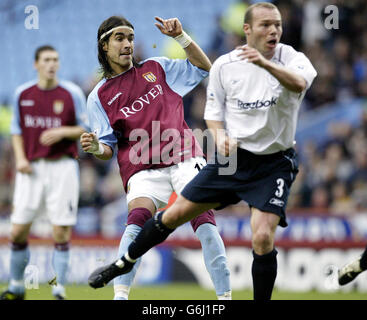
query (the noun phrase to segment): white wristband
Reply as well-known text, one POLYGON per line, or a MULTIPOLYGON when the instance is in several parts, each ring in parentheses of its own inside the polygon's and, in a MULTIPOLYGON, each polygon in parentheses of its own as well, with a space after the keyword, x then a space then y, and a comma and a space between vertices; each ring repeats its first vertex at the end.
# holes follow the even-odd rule
POLYGON ((100 141, 99 144, 98 150, 97 150, 93 152, 92 153, 92 154, 97 155, 102 155, 104 152, 104 147, 102 143, 100 141))
POLYGON ((193 41, 191 37, 184 31, 182 31, 182 33, 174 38, 181 46, 183 48, 185 48, 189 46, 192 42, 193 41))

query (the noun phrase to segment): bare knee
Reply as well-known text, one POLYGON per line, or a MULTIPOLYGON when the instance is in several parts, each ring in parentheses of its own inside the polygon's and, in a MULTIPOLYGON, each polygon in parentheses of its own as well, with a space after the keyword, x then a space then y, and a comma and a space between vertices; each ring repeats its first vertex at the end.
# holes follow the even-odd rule
POLYGON ((11 232, 10 237, 10 241, 13 243, 23 243, 27 242, 28 236, 24 235, 25 234, 15 232, 11 232))
POLYGON ((256 253, 260 255, 265 254, 271 251, 272 251, 274 244, 273 236, 271 231, 269 230, 261 229, 256 231, 253 235, 252 240, 252 245, 255 252, 256 253))
POLYGON ((169 228, 174 229, 184 223, 185 211, 181 206, 174 203, 170 208, 165 211, 162 217, 162 223, 168 227, 169 228))
POLYGON ((219 206, 219 203, 196 203, 189 200, 180 195, 171 207, 167 209, 163 215, 162 222, 168 227, 173 229, 191 220, 199 215, 204 212, 215 207, 219 206))
POLYGON ((278 225, 280 218, 276 215, 272 213, 263 212, 255 208, 252 209, 251 223, 251 227, 253 234, 252 241, 253 248, 256 254, 262 255, 268 253, 272 251, 274 247, 274 237, 277 225, 278 225))
POLYGON ((28 237, 30 228, 31 227, 30 223, 29 225, 13 224, 11 229, 10 236, 10 241, 14 243, 23 243, 27 242, 28 237))
POLYGON ((71 236, 71 227, 69 226, 54 226, 53 229, 53 237, 55 242, 58 243, 64 243, 69 241, 71 236))
POLYGON ((162 218, 162 222, 168 227, 174 229, 188 221, 192 220, 192 214, 190 204, 190 202, 186 199, 181 196, 179 196, 172 206, 167 209, 164 213, 162 218))

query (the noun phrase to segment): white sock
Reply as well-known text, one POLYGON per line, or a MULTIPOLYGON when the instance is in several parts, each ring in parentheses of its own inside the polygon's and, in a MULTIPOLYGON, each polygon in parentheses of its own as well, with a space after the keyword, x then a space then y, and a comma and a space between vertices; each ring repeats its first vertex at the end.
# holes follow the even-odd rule
POLYGON ((114 300, 128 300, 129 290, 130 292, 130 286, 128 286, 120 284, 115 284, 114 287, 114 291, 115 295, 114 296, 114 300))
POLYGON ((218 300, 232 300, 231 291, 227 291, 229 292, 225 292, 223 295, 219 295, 217 296, 218 300))

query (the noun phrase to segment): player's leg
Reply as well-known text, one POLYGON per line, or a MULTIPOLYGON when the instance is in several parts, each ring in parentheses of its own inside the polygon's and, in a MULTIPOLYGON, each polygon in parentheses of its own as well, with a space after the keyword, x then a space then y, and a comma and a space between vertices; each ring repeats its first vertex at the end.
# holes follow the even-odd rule
POLYGON ((24 277, 24 272, 30 258, 30 253, 27 241, 31 225, 31 223, 27 224, 14 224, 14 222, 11 226, 10 240, 11 244, 10 253, 10 276, 8 289, 2 293, 1 298, 3 300, 23 299, 25 294, 24 277))
POLYGON ((338 279, 339 285, 345 285, 349 283, 355 279, 359 274, 366 270, 367 270, 367 246, 364 251, 361 256, 360 256, 356 259, 350 262, 338 270, 338 279))
POLYGON ((293 148, 285 151, 269 155, 256 155, 244 150, 240 150, 238 163, 242 164, 236 174, 239 179, 239 185, 235 187, 237 195, 251 206, 251 220, 253 255, 254 258, 252 267, 252 271, 254 290, 254 300, 270 300, 277 273, 277 252, 274 247, 274 236, 278 223, 282 228, 287 226, 285 211, 290 190, 292 184, 298 171, 297 156, 293 148))
POLYGON ((15 179, 15 185, 13 201, 13 205, 14 209, 11 215, 11 227, 10 240, 11 244, 10 257, 10 272, 9 287, 7 291, 2 295, 1 299, 23 298, 25 293, 24 282, 24 272, 30 258, 30 252, 27 241, 32 222, 41 207, 43 187, 39 179, 41 170, 40 163, 32 163, 33 174, 26 174, 17 172, 15 179))
MULTIPOLYGON (((151 218, 156 211, 156 207, 152 199, 145 197, 139 197, 132 200, 128 203, 128 211, 129 211, 126 228, 121 238, 118 251, 118 258, 122 256, 127 250, 130 244, 141 230, 147 220, 151 218)), ((142 259, 138 259, 130 273, 119 276, 114 279, 114 300, 128 300, 128 296, 135 277, 136 273, 142 259)))
MULTIPOLYGON (((230 274, 227 264, 227 260, 223 241, 217 229, 213 211, 210 210, 203 213, 190 221, 191 225, 201 244, 205 265, 213 283, 218 299, 231 299, 230 274)), ((172 183, 177 194, 180 194, 183 189, 200 171, 206 164, 205 158, 200 157, 195 157, 180 163, 171 171, 172 183)))
POLYGON ((138 235, 133 243, 129 246, 128 251, 125 257, 127 261, 133 262, 148 251, 148 250, 162 242, 179 226, 193 219, 204 212, 220 205, 219 203, 195 203, 187 199, 180 195, 172 206, 165 211, 158 214, 147 221, 142 230, 138 235))
POLYGON ((252 271, 254 295, 254 300, 270 300, 277 273, 277 252, 274 246, 274 239, 276 228, 280 220, 279 216, 275 214, 261 211, 252 207, 251 214, 252 243, 253 251, 253 256, 254 258, 252 266, 252 271))
MULTIPOLYGON (((121 239, 118 252, 119 259, 127 250, 130 244, 141 230, 147 220, 153 216, 157 209, 166 205, 172 191, 172 187, 170 183, 169 168, 161 168, 163 169, 145 170, 141 171, 133 175, 128 182, 128 191, 127 195, 128 211, 127 226, 121 239)), ((116 277, 114 281, 115 300, 124 300, 128 299, 129 292, 132 285, 138 268, 142 259, 138 259, 133 268, 129 273, 116 277)))
POLYGON ((214 220, 214 216, 213 211, 209 210, 190 221, 191 224, 196 234, 200 241, 202 247, 205 265, 209 273, 215 288, 216 294, 219 300, 231 300, 230 272, 227 263, 225 248, 223 241, 214 222, 208 220, 214 220))
POLYGON ((78 203, 79 197, 79 167, 76 159, 67 158, 63 158, 55 161, 44 161, 44 166, 43 168, 47 183, 45 187, 44 199, 45 199, 46 212, 53 227, 54 250, 52 258, 52 264, 56 277, 57 285, 52 287, 52 293, 55 299, 66 299, 66 295, 65 286, 67 282, 67 275, 70 268, 70 252, 72 227, 76 224, 77 218, 78 203))
POLYGON ((109 265, 96 269, 90 276, 88 280, 90 286, 97 288, 105 286, 112 279, 119 275, 130 272, 138 258, 139 258, 150 249, 162 242, 173 232, 175 228, 191 220, 203 212, 215 207, 219 206, 219 203, 208 203, 204 204, 194 203, 181 196, 179 196, 175 203, 169 208, 165 212, 161 212, 148 220, 133 242, 129 245, 128 252, 123 255, 120 259, 109 265))
MULTIPOLYGON (((198 192, 189 190, 198 197, 197 202, 191 201, 180 195, 174 204, 164 212, 159 213, 147 221, 142 229, 137 236, 134 242, 130 244, 128 250, 120 259, 109 265, 96 269, 90 276, 88 280, 90 286, 96 288, 103 287, 112 279, 119 275, 130 272, 133 267, 136 260, 154 246, 164 241, 175 228, 191 220, 200 214, 206 211, 220 206, 220 202, 210 201, 204 201, 207 199, 217 199, 220 190, 216 190, 209 192, 198 192), (197 196, 204 196, 201 198, 197 196)), ((207 186, 210 173, 203 169, 185 188, 182 192, 183 195, 187 189, 194 189, 197 183, 199 188, 203 188, 201 185, 207 186)), ((213 172, 218 170, 214 169, 213 172)))
POLYGON ((70 250, 69 245, 71 236, 72 228, 71 226, 64 226, 54 225, 53 229, 54 249, 52 259, 52 265, 56 275, 56 285, 52 287, 52 293, 55 298, 59 300, 62 300, 66 298, 65 286, 67 281, 67 274, 69 269, 70 255, 70 250))

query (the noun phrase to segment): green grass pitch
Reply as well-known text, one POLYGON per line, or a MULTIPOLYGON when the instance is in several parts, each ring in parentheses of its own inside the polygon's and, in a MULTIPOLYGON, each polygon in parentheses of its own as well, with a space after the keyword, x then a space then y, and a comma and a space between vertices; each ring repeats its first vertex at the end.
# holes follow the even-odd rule
MULTIPOLYGON (((217 300, 214 291, 210 290, 206 290, 194 284, 173 283, 175 284, 148 286, 133 286, 129 295, 131 300, 217 300)), ((367 293, 349 292, 342 292, 338 291, 330 293, 322 293, 314 291, 303 293, 279 291, 275 290, 272 297, 273 300, 367 300, 367 293)), ((70 285, 66 287, 69 300, 113 300, 113 287, 111 286, 96 290, 91 288, 86 285, 70 285)), ((50 285, 40 285, 38 289, 31 289, 26 291, 26 300, 53 300, 50 285)), ((240 291, 233 291, 232 298, 235 300, 252 300, 252 291, 248 290, 242 290, 240 291)), ((0 284, 1 291, 6 289, 6 284, 0 284)))

